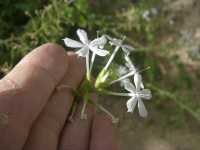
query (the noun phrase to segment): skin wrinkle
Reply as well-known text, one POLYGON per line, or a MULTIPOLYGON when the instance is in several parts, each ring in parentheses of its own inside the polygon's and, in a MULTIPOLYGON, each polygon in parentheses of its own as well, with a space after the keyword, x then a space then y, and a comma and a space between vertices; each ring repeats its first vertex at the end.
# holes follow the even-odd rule
POLYGON ((75 90, 76 92, 76 89, 66 84, 59 84, 56 88, 57 93, 58 92, 64 90, 68 91, 68 90, 73 93, 75 90))
MULTIPOLYGON (((23 90, 14 80, 7 78, 3 78, 5 79, 0 80, 1 85, 2 85, 4 86, 0 88, 0 96, 4 96, 17 95, 17 93, 19 93, 23 91, 23 90)), ((9 116, 10 116, 8 112, 0 112, 0 126, 1 128, 7 126, 9 123, 9 116)))
MULTIPOLYGON (((68 64, 67 66, 66 60, 68 60, 67 55, 67 54, 64 49, 60 46, 56 44, 52 43, 47 43, 35 49, 30 53, 23 58, 16 66, 14 69, 15 71, 15 68, 20 68, 20 66, 29 66, 29 68, 33 68, 30 70, 34 70, 33 69, 39 72, 44 72, 42 73, 46 76, 43 77, 52 78, 50 79, 54 86, 59 83, 60 78, 58 78, 56 73, 59 72, 61 72, 61 69, 64 67, 58 66, 54 67, 54 72, 50 71, 53 69, 48 70, 47 68, 51 68, 54 64, 55 59, 53 58, 57 58, 58 59, 57 62, 64 61, 61 63, 65 63, 65 68, 67 68, 68 64), (44 63, 43 60, 44 59, 48 59, 48 63, 44 63), (39 59, 35 59, 40 55, 41 58, 39 59), (50 64, 51 66, 51 67, 49 66, 50 64)), ((8 75, 9 77, 9 74, 8 75)))
POLYGON ((0 96, 3 96, 8 94, 11 95, 11 94, 14 95, 21 91, 23 89, 21 88, 20 87, 14 80, 7 78, 3 78, 5 79, 0 80, 0 84, 4 86, 2 87, 0 87, 0 96))
POLYGON ((56 79, 53 74, 52 74, 46 69, 44 69, 46 68, 41 65, 39 65, 30 61, 30 60, 26 61, 25 61, 17 66, 18 67, 20 68, 22 66, 23 67, 27 62, 29 64, 29 68, 30 67, 34 70, 40 71, 43 72, 44 75, 49 78, 49 79, 52 84, 53 85, 51 86, 56 85, 56 79))
MULTIPOLYGON (((15 81, 11 79, 13 78, 9 78, 9 75, 7 76, 1 80, 0 81, 1 83, 2 81, 1 85, 7 85, 6 87, 2 87, 2 89, 0 86, 0 96, 8 95, 9 93, 9 95, 13 94, 14 95, 20 92, 25 92, 27 88, 26 85, 23 85, 23 87, 19 86, 19 84, 15 81)), ((52 76, 54 75, 50 75, 50 74, 47 69, 46 69, 43 67, 39 65, 34 64, 36 63, 32 63, 28 61, 26 63, 29 63, 29 67, 30 65, 32 69, 35 70, 43 72, 43 74, 45 74, 48 79, 49 77, 49 81, 50 81, 52 86, 56 85, 56 81, 55 77, 52 76)), ((17 69, 20 69, 25 63, 25 62, 22 63, 17 66, 17 69)))
MULTIPOLYGON (((6 76, 6 77, 1 80, 0 79, 0 84, 3 85, 7 85, 6 87, 2 87, 2 89, 0 89, 0 96, 4 96, 10 94, 8 95, 12 94, 15 95, 20 92, 25 92, 28 87, 24 86, 23 87, 19 86, 19 85, 16 81, 12 80, 13 79, 8 77, 10 76, 6 76)), ((44 76, 45 74, 48 79, 49 77, 49 81, 53 84, 50 85, 56 85, 56 81, 55 77, 52 76, 54 75, 50 75, 49 71, 40 65, 36 65, 35 63, 32 63, 28 61, 26 62, 29 63, 29 67, 30 65, 33 69, 35 68, 39 71, 43 72, 44 76)), ((25 62, 22 62, 24 63, 18 65, 17 68, 18 69, 23 68, 25 62)))

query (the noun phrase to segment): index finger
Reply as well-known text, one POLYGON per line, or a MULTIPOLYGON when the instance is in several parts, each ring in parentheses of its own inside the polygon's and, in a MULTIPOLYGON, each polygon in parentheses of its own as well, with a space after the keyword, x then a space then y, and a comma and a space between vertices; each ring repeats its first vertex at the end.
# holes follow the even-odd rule
POLYGON ((16 67, 4 78, 0 82, 0 114, 6 114, 8 120, 6 125, 0 125, 0 141, 1 149, 5 149, 9 150, 14 149, 16 150, 21 149, 24 144, 32 124, 44 107, 52 93, 54 89, 59 82, 64 76, 64 75, 67 70, 67 55, 62 47, 52 44, 46 44, 34 50, 22 59, 16 67))

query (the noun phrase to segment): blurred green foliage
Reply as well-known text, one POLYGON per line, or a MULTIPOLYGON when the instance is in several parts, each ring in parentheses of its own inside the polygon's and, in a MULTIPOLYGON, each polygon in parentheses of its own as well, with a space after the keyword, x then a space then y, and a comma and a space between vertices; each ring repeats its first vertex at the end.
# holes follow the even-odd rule
MULTIPOLYGON (((192 80, 185 70, 184 65, 179 62, 176 58, 173 58, 168 55, 168 50, 176 46, 176 42, 165 42, 164 37, 169 35, 173 30, 166 19, 165 14, 162 10, 162 0, 141 0, 137 2, 129 0, 120 1, 120 0, 111 1, 105 0, 97 1, 99 0, 76 0, 68 5, 67 0, 37 0, 33 1, 25 0, 5 0, 0 3, 0 70, 1 74, 5 74, 7 72, 26 54, 32 49, 46 42, 53 42, 63 44, 61 39, 67 36, 70 37, 76 38, 75 32, 77 28, 83 28, 89 31, 91 37, 95 37, 98 29, 102 34, 105 33, 110 34, 119 38, 125 35, 127 35, 126 42, 133 45, 137 51, 133 53, 135 61, 139 68, 143 68, 147 66, 151 66, 151 69, 144 73, 145 80, 149 82, 148 86, 154 90, 155 96, 155 105, 159 108, 164 103, 168 103, 167 100, 172 100, 183 110, 188 112, 199 121, 200 113, 196 104, 191 102, 192 97, 191 95, 179 98, 178 96, 182 94, 182 90, 186 91, 192 88, 192 80), (152 8, 156 8, 158 14, 151 16, 150 20, 145 19, 143 15, 147 10, 151 10, 152 8), (169 70, 173 71, 172 67, 178 68, 178 73, 174 76, 169 70)), ((182 113, 173 114, 173 120, 175 116, 182 114, 182 113)))

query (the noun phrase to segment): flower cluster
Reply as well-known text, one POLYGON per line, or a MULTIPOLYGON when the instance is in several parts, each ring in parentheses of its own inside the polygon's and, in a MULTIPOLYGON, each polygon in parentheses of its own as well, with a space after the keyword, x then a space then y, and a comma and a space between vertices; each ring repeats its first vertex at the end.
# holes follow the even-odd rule
POLYGON ((95 92, 98 94, 104 94, 118 96, 122 96, 129 97, 126 104, 128 112, 133 112, 137 104, 140 116, 145 117, 147 116, 147 111, 142 100, 143 99, 149 100, 152 97, 150 89, 145 89, 142 79, 141 72, 145 70, 138 70, 132 62, 130 57, 130 53, 136 49, 132 48, 134 47, 124 44, 123 43, 126 38, 120 39, 113 38, 107 35, 103 35, 94 39, 95 40, 89 40, 86 31, 81 29, 77 29, 77 34, 81 42, 73 40, 69 38, 65 38, 63 39, 66 46, 68 47, 77 49, 76 53, 81 57, 84 57, 86 61, 86 76, 85 80, 80 87, 80 90, 84 90, 84 95, 80 95, 84 97, 84 104, 81 115, 83 119, 86 117, 85 108, 88 102, 92 102, 96 106, 109 115, 116 122, 117 120, 111 113, 98 103, 90 100, 89 95, 91 92, 95 92), (109 56, 108 60, 104 67, 99 73, 96 78, 95 83, 91 78, 92 71, 95 59, 97 56, 104 57, 109 56), (118 65, 117 72, 118 77, 114 79, 108 79, 111 75, 111 66, 116 55, 120 50, 122 50, 125 62, 125 65, 118 65), (109 85, 119 83, 127 92, 123 93, 119 92, 115 92, 108 90, 109 85), (104 48, 108 43, 110 46, 114 47, 114 51, 110 52, 104 48))

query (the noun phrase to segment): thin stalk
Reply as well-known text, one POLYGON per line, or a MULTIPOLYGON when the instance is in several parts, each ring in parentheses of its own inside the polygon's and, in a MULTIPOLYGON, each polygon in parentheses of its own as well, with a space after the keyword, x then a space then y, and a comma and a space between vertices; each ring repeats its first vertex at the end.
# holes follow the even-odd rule
POLYGON ((88 98, 84 100, 83 106, 81 112, 81 119, 87 119, 87 114, 85 113, 87 104, 88 102, 88 98))
POLYGON ((116 46, 113 53, 112 54, 109 59, 107 63, 104 68, 104 70, 107 70, 114 58, 120 47, 121 46, 116 46))
POLYGON ((132 62, 129 56, 127 55, 126 54, 125 58, 127 62, 130 66, 132 71, 135 70, 136 72, 136 67, 135 66, 132 62))
POLYGON ((89 81, 90 81, 90 69, 89 60, 90 62, 89 57, 89 51, 86 57, 86 76, 89 81))
POLYGON ((117 79, 111 82, 110 84, 113 84, 120 81, 125 79, 135 74, 136 73, 135 70, 130 72, 129 73, 124 75, 121 77, 120 77, 117 79))
POLYGON ((110 112, 100 104, 96 102, 93 102, 96 106, 98 108, 109 116, 111 117, 113 123, 118 123, 119 121, 119 119, 117 118, 110 112))
POLYGON ((137 73, 140 73, 150 69, 151 67, 152 66, 147 66, 147 67, 141 70, 137 71, 137 73))
POLYGON ((123 43, 123 41, 124 41, 126 37, 124 36, 120 44, 116 46, 114 51, 108 61, 105 67, 104 66, 104 70, 107 70, 114 58, 116 54, 121 47, 123 43))
POLYGON ((90 74, 91 74, 94 62, 96 55, 97 54, 93 53, 92 56, 90 64, 90 74))
POLYGON ((74 121, 75 114, 77 110, 78 106, 78 101, 74 101, 74 103, 72 105, 69 118, 69 121, 72 122, 74 121))
POLYGON ((140 73, 147 70, 151 68, 150 66, 147 67, 141 70, 136 72, 135 70, 132 71, 127 74, 126 74, 111 82, 110 85, 123 80, 137 73, 140 73))
POLYGON ((130 97, 130 93, 122 93, 114 92, 106 90, 102 90, 98 92, 101 94, 103 94, 115 96, 129 97, 130 97))
MULTIPOLYGON (((91 74, 94 62, 96 55, 97 54, 93 53, 92 56, 90 64, 90 74, 91 74)), ((97 38, 99 38, 99 35, 100 31, 97 31, 97 38)))

